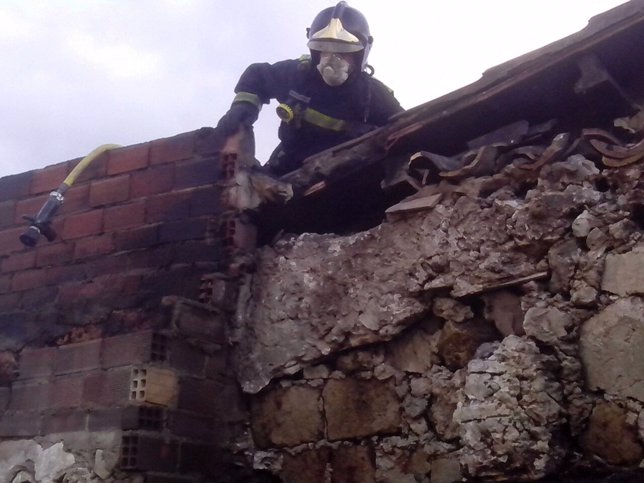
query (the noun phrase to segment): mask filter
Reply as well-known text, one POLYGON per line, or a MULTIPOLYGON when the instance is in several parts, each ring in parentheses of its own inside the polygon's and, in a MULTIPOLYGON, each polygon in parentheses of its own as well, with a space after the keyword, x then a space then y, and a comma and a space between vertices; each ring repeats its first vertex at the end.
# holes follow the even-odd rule
POLYGON ((329 53, 323 52, 320 57, 320 61, 317 68, 326 84, 330 86, 340 86, 348 79, 351 69, 351 64, 341 56, 334 53, 329 53))

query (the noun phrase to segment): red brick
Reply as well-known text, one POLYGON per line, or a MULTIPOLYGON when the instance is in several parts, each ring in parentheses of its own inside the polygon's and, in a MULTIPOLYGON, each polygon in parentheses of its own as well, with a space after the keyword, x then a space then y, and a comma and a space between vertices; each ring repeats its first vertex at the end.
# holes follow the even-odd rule
POLYGON ((69 216, 64 221, 64 226, 62 234, 62 238, 68 240, 98 234, 102 232, 103 213, 103 209, 95 209, 87 212, 69 216))
POLYGON ((31 380, 29 381, 14 381, 11 388, 11 398, 9 406, 9 410, 20 411, 42 410, 48 407, 50 389, 50 385, 45 380, 31 380))
POLYGON ((104 215, 104 230, 107 232, 135 226, 139 226, 144 224, 145 216, 145 201, 142 200, 137 202, 106 208, 104 215))
POLYGON ((109 254, 114 251, 114 244, 112 234, 104 234, 97 236, 84 238, 77 241, 74 256, 75 260, 109 254))
POLYGON ((44 415, 42 421, 42 434, 47 435, 58 433, 85 431, 87 426, 87 415, 86 411, 80 410, 69 409, 50 414, 44 415))
POLYGON ((154 224, 155 225, 146 225, 141 227, 118 232, 115 232, 114 239, 116 250, 128 250, 149 247, 158 243, 158 225, 154 224))
MULTIPOLYGON (((179 473, 183 474, 204 473, 212 472, 213 467, 220 458, 216 457, 218 449, 214 445, 201 443, 183 442, 180 448, 180 460, 179 473)), ((212 426, 209 428, 211 433, 210 438, 199 438, 205 442, 212 441, 212 426)), ((161 481, 156 481, 153 483, 164 483, 161 481)), ((150 483, 147 479, 145 483, 150 483)), ((173 482, 165 482, 168 483, 175 483, 173 482)))
POLYGON ((49 401, 49 406, 56 409, 63 408, 73 408, 78 407, 82 404, 83 388, 83 384, 86 374, 77 374, 73 375, 57 376, 52 383, 49 401))
POLYGON ((9 293, 0 295, 0 311, 8 310, 12 310, 20 306, 20 302, 22 294, 18 293, 9 293))
POLYGON ((170 366, 174 368, 194 376, 203 376, 206 359, 206 355, 198 348, 180 339, 170 339, 168 342, 168 361, 170 366))
POLYGON ((216 351, 208 356, 205 368, 205 373, 207 378, 217 380, 221 380, 228 376, 229 371, 228 366, 227 357, 225 351, 221 350, 220 351, 216 351))
POLYGON ((25 247, 20 241, 19 237, 25 232, 27 228, 27 223, 25 226, 16 228, 6 229, 0 232, 0 256, 6 254, 24 249, 25 247))
MULTIPOLYGON (((25 291, 21 293, 21 307, 28 308, 38 307, 39 316, 41 315, 45 316, 48 312, 47 307, 51 313, 54 310, 47 306, 55 302, 58 292, 58 286, 47 286, 45 287, 40 287, 25 291)), ((47 320, 44 318, 39 318, 39 320, 47 320)))
POLYGON ((190 132, 171 137, 152 141, 150 148, 150 164, 158 164, 185 159, 192 157, 194 150, 194 133, 190 132))
MULTIPOLYGON (((104 153, 97 157, 88 165, 84 169, 78 176, 75 183, 81 183, 86 181, 105 177, 107 164, 108 154, 104 153)), ((72 160, 68 164, 70 173, 85 157, 72 160)))
POLYGON ((93 207, 115 203, 127 200, 130 195, 130 175, 121 175, 113 178, 93 181, 90 186, 90 205, 93 207))
POLYGON ((59 210, 58 215, 65 215, 80 211, 86 211, 89 207, 89 197, 90 185, 86 183, 84 184, 74 184, 64 195, 64 200, 62 205, 59 210))
POLYGON ((59 347, 56 357, 55 365, 54 374, 65 374, 77 372, 82 372, 100 368, 100 356, 101 340, 97 339, 91 341, 66 345, 59 347))
POLYGON ((205 240, 191 240, 183 243, 177 248, 174 260, 175 263, 193 263, 203 261, 214 261, 221 260, 225 255, 221 249, 205 240))
POLYGON ((180 386, 178 402, 178 408, 182 410, 193 412, 205 416, 213 416, 215 409, 214 399, 218 396, 221 385, 213 381, 194 378, 192 377, 184 377, 180 379, 180 386))
POLYGON ((190 210, 190 192, 175 192, 147 198, 147 211, 146 220, 150 222, 167 221, 172 220, 183 219, 189 216, 190 210))
POLYGON ((16 214, 16 203, 13 201, 5 201, 0 203, 0 228, 11 226, 15 223, 16 214))
POLYGON ((174 184, 174 176, 175 164, 167 164, 165 165, 154 166, 142 171, 136 172, 131 174, 131 198, 134 199, 141 197, 146 197, 155 194, 171 192, 174 184))
POLYGON ((10 255, 2 261, 2 272, 12 272, 34 268, 36 264, 36 250, 30 250, 25 252, 18 252, 10 255))
POLYGON ((0 294, 9 292, 11 288, 12 280, 12 276, 10 275, 3 275, 5 276, 0 276, 0 294))
POLYGON ((221 131, 211 127, 202 127, 195 132, 195 153, 204 155, 215 154, 220 152, 227 138, 221 133, 221 131))
MULTIPOLYGON (((89 419, 88 430, 92 432, 118 429, 129 430, 141 429, 141 422, 140 411, 144 407, 134 406, 128 406, 120 408, 102 409, 97 409, 89 411, 89 419)), ((159 412, 163 415, 163 411, 159 408, 159 412)))
POLYGON ((102 344, 102 368, 109 368, 137 364, 146 363, 152 360, 154 332, 150 331, 141 331, 103 339, 102 344))
POLYGON ((162 439, 140 434, 129 434, 123 436, 121 447, 121 469, 134 469, 172 473, 176 471, 178 462, 178 444, 175 442, 167 442, 162 439))
POLYGON ((18 378, 21 380, 26 379, 47 377, 52 374, 57 351, 57 347, 48 347, 37 349, 26 349, 21 352, 19 358, 19 374, 18 378))
POLYGON ((213 438, 214 422, 212 418, 174 410, 170 412, 168 418, 168 428, 171 432, 173 436, 177 436, 205 441, 212 440, 213 438))
POLYGON ((36 267, 44 267, 63 264, 71 260, 74 249, 74 242, 59 242, 61 243, 44 244, 39 246, 36 251, 36 267))
POLYGON ((111 150, 109 153, 109 157, 107 165, 107 174, 110 175, 118 174, 143 168, 148 165, 149 153, 149 142, 111 150))
POLYGON ((41 416, 37 413, 25 412, 27 413, 9 414, 5 413, 0 419, 0 437, 28 437, 39 436, 41 429, 41 416))
POLYGON ((91 373, 84 378, 82 395, 83 403, 89 406, 107 407, 126 404, 129 400, 129 396, 131 372, 131 366, 127 367, 91 373))
POLYGON ((7 408, 10 400, 11 392, 10 387, 0 387, 0 414, 2 414, 7 408))
POLYGON ((191 193, 191 202, 190 215, 193 216, 221 214, 223 208, 221 200, 221 188, 217 186, 209 186, 196 189, 191 193))
POLYGON ((46 194, 25 199, 18 202, 16 206, 14 220, 16 224, 21 224, 26 226, 29 223, 22 217, 24 216, 35 217, 48 199, 50 195, 46 194))
POLYGON ((29 193, 29 188, 31 184, 34 173, 35 172, 32 171, 21 174, 8 176, 0 178, 0 201, 13 200, 27 196, 29 193))
POLYGON ((20 291, 42 286, 46 284, 45 270, 39 269, 34 269, 30 270, 26 270, 15 273, 11 281, 11 291, 20 291))
POLYGON ((161 225, 159 232, 159 242, 171 242, 203 239, 205 238, 208 225, 208 220, 204 218, 198 218, 196 219, 190 219, 171 222, 161 225))
POLYGON ((217 169, 217 163, 212 159, 198 159, 182 162, 176 166, 175 175, 175 189, 181 189, 204 185, 208 185, 214 183, 217 179, 218 170, 217 169))
POLYGON ((67 176, 69 172, 68 163, 64 162, 44 168, 43 169, 34 171, 30 189, 30 194, 37 194, 57 189, 67 176))
POLYGON ((106 234, 78 239, 75 245, 75 249, 73 255, 73 259, 76 260, 108 254, 114 251, 114 244, 112 234, 106 234))

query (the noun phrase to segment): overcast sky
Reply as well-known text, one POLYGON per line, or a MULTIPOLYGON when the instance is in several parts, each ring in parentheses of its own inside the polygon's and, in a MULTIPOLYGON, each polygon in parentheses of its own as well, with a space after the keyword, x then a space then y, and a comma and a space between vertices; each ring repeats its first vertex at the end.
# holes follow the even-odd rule
MULTIPOLYGON (((336 3, 325 0, 0 0, 0 176, 23 172, 83 156, 102 143, 130 145, 214 125, 230 104, 237 79, 248 63, 296 58, 307 52, 305 30, 319 10, 336 3)), ((367 15, 375 41, 369 58, 378 78, 392 88, 405 109, 419 105, 477 80, 484 70, 582 29, 590 17, 621 4, 624 0, 406 0, 393 1, 355 0, 348 2, 367 15)), ((277 119, 273 105, 265 106, 256 125, 257 158, 264 161, 277 143, 277 119)))

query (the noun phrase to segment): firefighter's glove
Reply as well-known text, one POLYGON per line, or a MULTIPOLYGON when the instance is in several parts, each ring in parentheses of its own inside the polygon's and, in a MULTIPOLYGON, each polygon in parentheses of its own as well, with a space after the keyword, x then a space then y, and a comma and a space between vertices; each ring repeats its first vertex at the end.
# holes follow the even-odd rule
POLYGON ((252 126, 257 119, 259 114, 259 111, 257 107, 251 103, 242 101, 242 102, 234 102, 229 110, 219 121, 216 128, 221 131, 225 137, 230 136, 237 132, 241 126, 252 126))

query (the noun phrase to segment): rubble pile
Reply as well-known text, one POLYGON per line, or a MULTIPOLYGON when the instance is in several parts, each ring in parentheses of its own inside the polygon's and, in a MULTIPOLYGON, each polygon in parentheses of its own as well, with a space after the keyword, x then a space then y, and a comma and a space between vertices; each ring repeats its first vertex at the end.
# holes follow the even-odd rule
POLYGON ((255 271, 245 277, 231 331, 235 367, 242 389, 250 395, 255 468, 267 470, 289 482, 342 481, 348 473, 365 482, 535 481, 543 478, 629 470, 644 464, 644 360, 639 353, 644 340, 644 185, 639 144, 632 143, 628 163, 605 163, 609 147, 596 141, 594 152, 567 138, 567 148, 530 162, 514 160, 496 173, 480 176, 462 172, 458 185, 444 176, 442 182, 418 186, 418 193, 388 211, 387 220, 375 228, 351 235, 317 234, 288 235, 256 251, 255 271))

